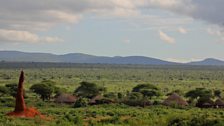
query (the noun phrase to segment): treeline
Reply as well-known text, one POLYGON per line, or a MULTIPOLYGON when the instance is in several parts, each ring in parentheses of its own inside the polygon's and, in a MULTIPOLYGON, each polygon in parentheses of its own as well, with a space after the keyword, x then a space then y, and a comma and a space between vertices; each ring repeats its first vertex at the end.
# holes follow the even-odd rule
MULTIPOLYGON (((211 90, 204 88, 198 88, 189 91, 185 93, 179 90, 175 90, 167 94, 163 94, 159 88, 154 85, 150 84, 140 84, 134 87, 131 91, 123 92, 107 92, 106 88, 90 82, 81 82, 79 86, 75 89, 73 93, 68 93, 66 89, 55 86, 57 84, 53 81, 47 80, 43 80, 42 82, 35 84, 30 87, 30 91, 36 94, 44 101, 54 101, 58 103, 66 103, 73 104, 74 107, 84 107, 89 105, 106 104, 111 104, 115 103, 120 104, 124 104, 132 106, 138 106, 142 107, 154 105, 166 105, 174 107, 178 107, 193 106, 204 108, 220 108, 224 107, 224 102, 222 99, 222 90, 211 90), (167 99, 163 99, 166 95, 167 99)), ((0 86, 0 97, 7 96, 11 96, 15 97, 17 89, 17 84, 7 84, 4 86, 0 86)))
POLYGON ((144 69, 169 69, 173 70, 177 69, 194 70, 206 69, 207 70, 224 70, 224 67, 222 66, 207 66, 189 65, 147 65, 121 64, 107 64, 81 63, 76 63, 50 62, 14 62, 0 61, 0 68, 19 68, 17 69, 24 68, 72 68, 70 67, 79 68, 117 68, 125 68, 144 69))

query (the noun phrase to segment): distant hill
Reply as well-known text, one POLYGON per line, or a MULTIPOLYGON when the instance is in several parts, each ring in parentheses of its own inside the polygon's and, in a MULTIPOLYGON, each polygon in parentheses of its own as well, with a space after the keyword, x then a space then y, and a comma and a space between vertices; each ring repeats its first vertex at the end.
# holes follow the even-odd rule
POLYGON ((224 65, 224 61, 212 58, 207 58, 207 59, 200 61, 196 61, 188 63, 190 65, 213 65, 220 66, 224 65))
MULTIPOLYGON (((147 57, 141 56, 129 56, 125 57, 117 56, 113 57, 97 56, 79 53, 72 53, 61 55, 57 55, 49 53, 31 53, 16 51, 0 51, 0 61, 13 62, 42 62, 61 63, 85 63, 104 64, 131 64, 150 65, 179 65, 183 63, 178 63, 166 61, 154 58, 147 57)), ((184 64, 182 65, 224 65, 224 61, 219 60, 210 58, 202 61, 192 62, 184 64)))
POLYGON ((136 56, 120 57, 121 56, 111 57, 97 56, 79 53, 71 53, 63 55, 58 55, 47 53, 30 53, 15 51, 0 51, 0 61, 15 62, 53 62, 72 63, 92 63, 111 64, 134 64, 153 65, 172 65, 177 64, 177 63, 165 61, 158 59, 140 56, 136 56))

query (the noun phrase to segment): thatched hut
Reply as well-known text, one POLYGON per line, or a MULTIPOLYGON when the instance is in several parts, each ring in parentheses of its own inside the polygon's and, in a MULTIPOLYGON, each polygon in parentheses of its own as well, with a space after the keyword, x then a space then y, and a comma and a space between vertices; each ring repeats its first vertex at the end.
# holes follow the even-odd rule
POLYGON ((55 102, 58 103, 62 103, 71 104, 75 103, 78 98, 77 97, 70 94, 61 94, 55 98, 55 102))
POLYGON ((102 97, 104 96, 98 95, 96 96, 91 99, 90 98, 89 104, 92 105, 105 104, 110 104, 115 102, 115 101, 111 99, 106 98, 102 97))
POLYGON ((102 99, 103 97, 100 95, 96 95, 98 96, 94 96, 94 97, 90 99, 89 104, 93 105, 96 104, 97 101, 102 99))
POLYGON ((215 108, 224 108, 224 101, 223 100, 219 98, 219 99, 216 100, 214 104, 215 108))
POLYGON ((174 93, 171 95, 166 99, 164 101, 162 104, 168 106, 175 106, 173 105, 182 106, 188 106, 188 104, 182 97, 175 93, 174 93))
POLYGON ((209 98, 204 97, 204 99, 202 96, 200 99, 199 97, 198 103, 197 101, 196 107, 203 108, 213 108, 214 106, 214 101, 213 101, 209 98))

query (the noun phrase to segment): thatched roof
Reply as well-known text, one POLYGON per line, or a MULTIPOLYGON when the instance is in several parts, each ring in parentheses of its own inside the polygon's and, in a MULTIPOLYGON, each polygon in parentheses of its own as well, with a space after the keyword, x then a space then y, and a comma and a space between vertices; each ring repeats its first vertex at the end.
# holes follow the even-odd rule
POLYGON ((55 102, 60 103, 72 103, 76 102, 77 98, 78 97, 68 94, 61 94, 55 98, 55 102))
POLYGON ((99 95, 98 95, 94 97, 88 102, 91 104, 96 104, 96 101, 99 100, 103 99, 103 96, 99 95))
POLYGON ((213 101, 209 98, 206 97, 202 98, 204 97, 200 98, 199 99, 196 105, 198 107, 204 108, 213 107, 214 105, 214 101, 213 101))
POLYGON ((217 99, 214 104, 217 106, 224 106, 224 101, 220 99, 217 99))
POLYGON ((184 99, 177 94, 175 93, 173 93, 173 94, 169 96, 166 100, 164 100, 163 104, 168 106, 175 105, 183 106, 187 106, 188 104, 184 99))

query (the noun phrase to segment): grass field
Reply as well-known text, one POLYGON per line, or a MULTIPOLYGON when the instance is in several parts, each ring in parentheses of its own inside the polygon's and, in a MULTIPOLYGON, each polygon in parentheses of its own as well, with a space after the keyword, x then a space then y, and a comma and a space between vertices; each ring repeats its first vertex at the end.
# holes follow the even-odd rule
POLYGON ((45 121, 38 118, 32 119, 18 119, 4 116, 6 113, 13 110, 13 98, 8 96, 6 97, 1 97, 0 110, 0 126, 33 126, 37 125, 44 126, 50 126, 59 125, 63 126, 78 125, 83 126, 81 125, 114 126, 112 125, 121 126, 167 126, 171 125, 184 126, 199 126, 204 125, 224 126, 224 109, 202 109, 194 107, 178 108, 165 107, 160 105, 143 108, 139 107, 132 107, 121 104, 103 105, 91 106, 80 108, 73 108, 73 105, 69 105, 57 104, 51 101, 43 102, 28 89, 34 84, 39 83, 43 80, 50 80, 55 81, 57 86, 65 88, 69 93, 73 93, 77 86, 78 87, 80 82, 84 81, 93 82, 99 85, 106 87, 107 92, 119 92, 123 93, 130 92, 132 88, 138 84, 146 83, 153 84, 160 88, 163 95, 158 100, 162 100, 166 98, 166 94, 179 89, 183 94, 190 90, 202 87, 213 90, 218 89, 222 91, 224 90, 224 67, 194 66, 158 66, 112 65, 101 65, 75 64, 77 65, 63 66, 51 65, 47 67, 32 65, 28 67, 16 67, 9 66, 0 68, 0 85, 3 85, 11 83, 17 83, 21 68, 24 70, 26 79, 25 83, 25 87, 27 98, 25 99, 28 105, 29 106, 33 106, 39 109, 42 113, 47 115, 52 118, 52 121, 45 121), (9 100, 3 100, 5 99, 11 99, 9 100))

